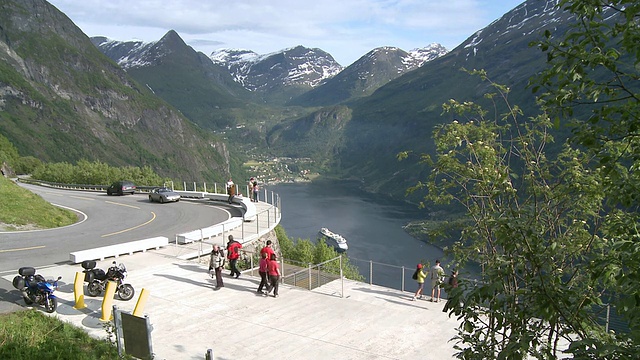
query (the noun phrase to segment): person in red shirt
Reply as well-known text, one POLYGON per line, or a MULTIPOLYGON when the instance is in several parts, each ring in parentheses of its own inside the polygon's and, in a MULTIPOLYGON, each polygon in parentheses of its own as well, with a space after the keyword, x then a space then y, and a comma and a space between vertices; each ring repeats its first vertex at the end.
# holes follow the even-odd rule
POLYGON ((269 287, 267 279, 268 263, 270 261, 268 256, 266 252, 261 252, 261 257, 259 263, 259 274, 261 278, 261 281, 257 290, 257 293, 266 295, 266 292, 263 293, 263 288, 267 288, 269 287))
POLYGON ((242 244, 235 240, 234 241, 233 235, 229 235, 228 238, 229 240, 227 246, 227 257, 229 261, 231 271, 230 276, 234 276, 234 274, 237 279, 241 274, 237 267, 237 262, 240 256, 240 249, 242 248, 242 244))
POLYGON ((272 241, 267 239, 266 246, 261 249, 260 254, 262 257, 262 254, 266 253, 267 255, 267 260, 269 260, 270 259, 272 254, 275 254, 275 252, 272 247, 272 241))
POLYGON ((278 261, 277 263, 276 255, 272 254, 270 259, 267 264, 267 272, 269 279, 269 285, 267 288, 267 296, 273 289, 273 297, 278 297, 278 287, 280 275, 280 271, 278 261))

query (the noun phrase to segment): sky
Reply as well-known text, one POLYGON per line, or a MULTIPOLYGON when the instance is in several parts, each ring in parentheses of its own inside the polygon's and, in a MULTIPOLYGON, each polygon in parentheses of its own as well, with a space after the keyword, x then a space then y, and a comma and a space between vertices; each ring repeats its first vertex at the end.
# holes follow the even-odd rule
POLYGON ((219 49, 247 49, 262 55, 301 45, 308 48, 318 48, 330 53, 339 64, 348 66, 373 49, 384 46, 394 46, 407 51, 438 43, 451 50, 525 0, 259 0, 81 0, 48 0, 52 4, 64 13, 88 36, 102 36, 121 41, 137 40, 148 42, 160 40, 169 30, 175 30, 189 46, 207 55, 219 49))

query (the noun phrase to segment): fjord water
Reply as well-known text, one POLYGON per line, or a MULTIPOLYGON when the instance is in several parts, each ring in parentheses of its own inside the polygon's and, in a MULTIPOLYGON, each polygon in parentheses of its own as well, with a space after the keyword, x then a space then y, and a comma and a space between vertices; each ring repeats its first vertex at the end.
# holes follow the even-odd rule
MULTIPOLYGON (((281 224, 291 239, 309 239, 315 242, 322 227, 326 227, 346 238, 349 248, 347 253, 353 264, 357 265, 361 274, 368 278, 370 261, 408 268, 405 274, 406 290, 415 291, 414 281, 410 279, 417 263, 421 262, 433 264, 436 259, 441 259, 443 254, 441 249, 414 238, 404 231, 403 226, 412 220, 426 219, 426 212, 414 205, 363 192, 354 182, 342 182, 324 181, 311 183, 278 184, 265 187, 270 196, 271 192, 278 194, 281 200, 282 215, 281 224)), ((402 270, 394 267, 374 265, 374 283, 399 289, 402 281, 402 270)))

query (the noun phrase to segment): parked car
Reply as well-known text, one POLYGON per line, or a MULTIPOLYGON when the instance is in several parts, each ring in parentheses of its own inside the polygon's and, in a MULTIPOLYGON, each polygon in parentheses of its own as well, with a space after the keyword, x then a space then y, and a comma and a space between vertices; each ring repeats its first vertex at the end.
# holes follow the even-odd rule
POLYGON ((132 195, 134 194, 136 190, 136 186, 133 182, 129 181, 116 181, 107 188, 107 195, 115 195, 113 194, 123 195, 127 193, 132 195))
POLYGON ((177 202, 181 199, 181 195, 168 188, 157 188, 152 190, 149 194, 149 201, 152 202, 156 201, 161 203, 170 202, 177 202))

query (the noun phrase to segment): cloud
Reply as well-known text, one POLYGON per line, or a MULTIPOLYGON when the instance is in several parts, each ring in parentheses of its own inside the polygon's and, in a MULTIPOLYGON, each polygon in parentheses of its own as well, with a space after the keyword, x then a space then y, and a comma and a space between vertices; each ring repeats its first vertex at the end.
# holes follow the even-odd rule
POLYGON ((514 0, 495 1, 491 0, 357 0, 296 1, 292 0, 247 0, 227 1, 175 0, 171 1, 147 0, 126 1, 122 0, 50 0, 52 4, 69 16, 88 36, 102 35, 117 40, 132 40, 154 41, 160 39, 168 30, 174 30, 192 47, 207 54, 218 48, 244 48, 263 54, 299 45, 320 48, 330 53, 343 65, 348 65, 375 47, 384 46, 395 46, 408 50, 437 42, 451 49, 516 5, 520 1, 514 0), (495 3, 503 3, 501 8, 495 3))

